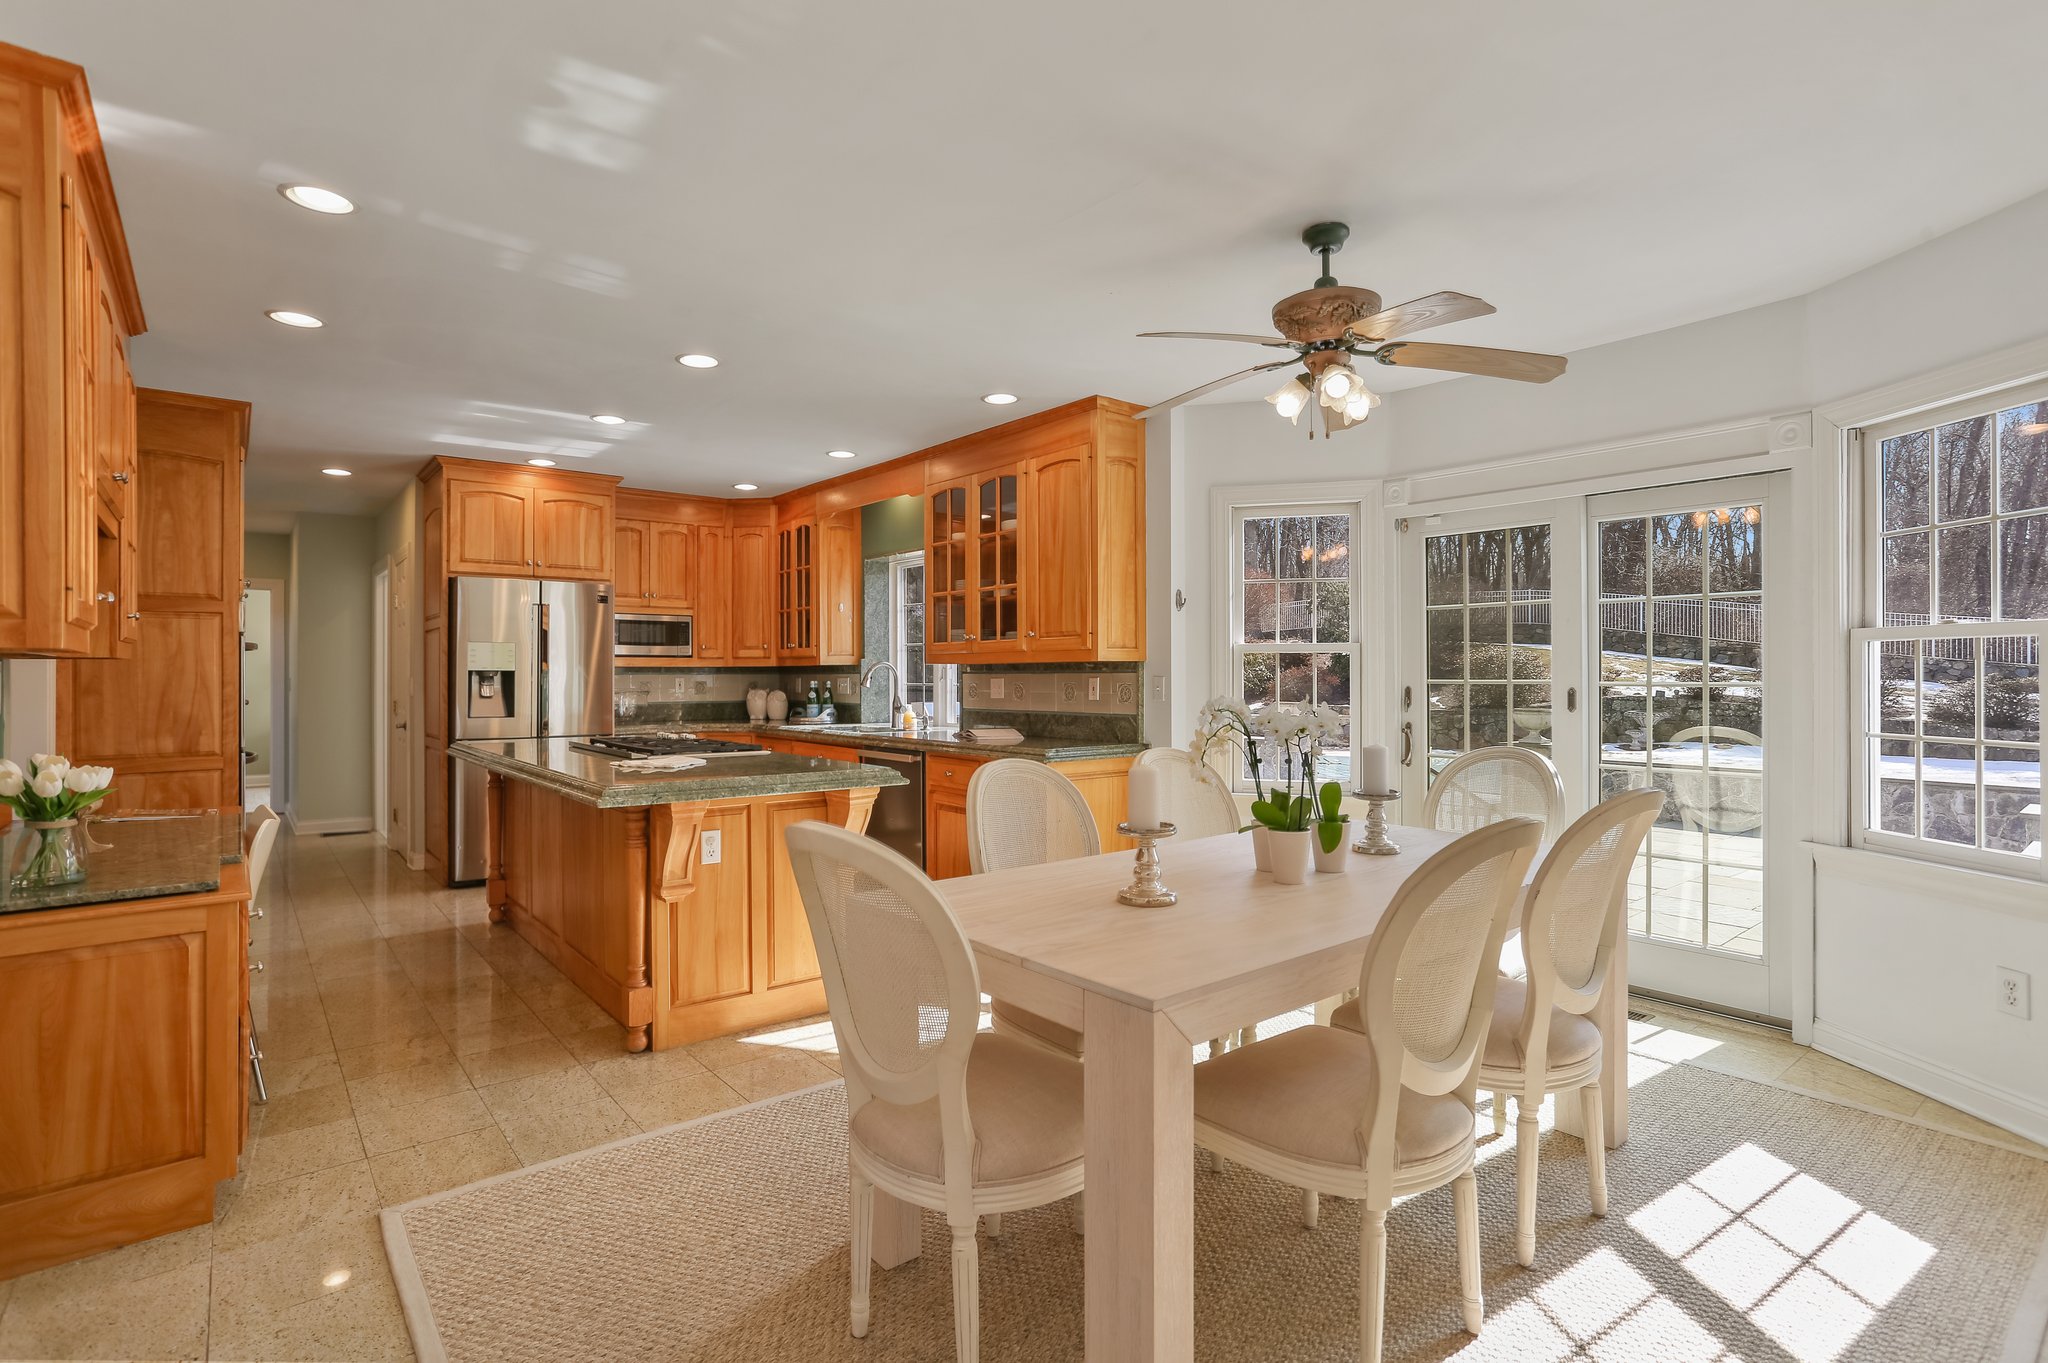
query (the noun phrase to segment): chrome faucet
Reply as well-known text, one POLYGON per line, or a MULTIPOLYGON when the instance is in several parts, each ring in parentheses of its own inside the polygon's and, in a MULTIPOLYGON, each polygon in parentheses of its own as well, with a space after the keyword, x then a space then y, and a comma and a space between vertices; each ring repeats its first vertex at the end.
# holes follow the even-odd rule
POLYGON ((861 688, 865 691, 874 675, 881 669, 886 668, 891 672, 894 683, 890 695, 888 720, 893 726, 902 710, 900 690, 902 680, 900 672, 892 660, 882 659, 870 664, 861 675, 860 682, 861 688))

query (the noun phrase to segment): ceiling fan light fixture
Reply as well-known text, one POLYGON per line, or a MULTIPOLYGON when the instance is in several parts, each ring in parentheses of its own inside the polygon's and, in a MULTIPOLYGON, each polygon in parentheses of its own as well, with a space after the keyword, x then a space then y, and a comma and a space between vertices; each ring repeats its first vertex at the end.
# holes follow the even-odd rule
POLYGON ((1303 377, 1297 374, 1289 377, 1282 387, 1267 397, 1267 401, 1273 404, 1278 414, 1297 425, 1301 412, 1307 407, 1310 397, 1310 390, 1303 377))
POLYGON ((1354 423, 1366 420, 1372 409, 1380 405, 1381 399, 1379 395, 1366 388, 1360 383, 1351 397, 1341 407, 1346 420, 1354 423))

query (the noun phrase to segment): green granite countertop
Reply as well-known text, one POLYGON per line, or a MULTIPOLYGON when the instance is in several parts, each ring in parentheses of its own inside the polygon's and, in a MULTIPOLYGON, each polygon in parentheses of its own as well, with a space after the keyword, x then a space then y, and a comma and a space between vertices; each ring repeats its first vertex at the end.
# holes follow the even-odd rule
POLYGON ((599 808, 624 808, 748 798, 793 793, 878 788, 906 784, 905 778, 888 767, 772 753, 715 756, 689 770, 643 773, 616 773, 613 758, 579 750, 571 738, 457 741, 447 749, 450 755, 512 779, 522 780, 599 808))
POLYGON ((900 730, 848 725, 826 726, 786 723, 713 722, 628 726, 617 730, 620 734, 663 732, 776 734, 822 744, 893 749, 990 758, 1015 757, 1047 762, 1062 762, 1130 756, 1146 751, 1145 743, 1108 743, 1027 737, 1020 743, 1003 746, 960 739, 957 726, 933 725, 913 735, 900 730))
POLYGON ((0 913, 83 906, 117 901, 213 891, 220 887, 220 866, 242 860, 241 820, 233 811, 144 812, 89 820, 73 833, 85 849, 85 880, 28 893, 12 889, 12 869, 27 855, 30 832, 18 819, 4 837, 5 875, 0 877, 0 913))

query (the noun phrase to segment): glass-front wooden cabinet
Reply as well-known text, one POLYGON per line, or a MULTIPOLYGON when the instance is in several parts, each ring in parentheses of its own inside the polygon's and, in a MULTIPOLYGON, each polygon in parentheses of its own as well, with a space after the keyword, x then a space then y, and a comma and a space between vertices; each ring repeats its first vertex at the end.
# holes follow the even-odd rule
POLYGON ((927 651, 935 657, 965 654, 987 658, 1023 651, 1026 646, 1024 540, 1028 518, 1023 466, 1010 464, 928 492, 927 539, 927 651))
POLYGON ((777 654, 801 659, 816 654, 816 561, 817 527, 814 519, 808 518, 782 524, 777 533, 776 588, 777 654))
POLYGON ((973 546, 969 538, 967 514, 969 486, 964 483, 929 490, 927 501, 926 558, 926 647, 929 657, 953 656, 968 650, 968 589, 973 546))

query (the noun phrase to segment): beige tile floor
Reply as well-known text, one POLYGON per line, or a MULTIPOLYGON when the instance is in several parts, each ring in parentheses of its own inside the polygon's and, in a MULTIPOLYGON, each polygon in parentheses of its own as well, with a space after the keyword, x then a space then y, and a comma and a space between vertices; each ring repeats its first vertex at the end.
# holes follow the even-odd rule
MULTIPOLYGON (((509 1169, 834 1078, 838 1059, 828 1023, 816 1019, 650 1055, 626 1055, 622 1030, 510 931, 488 925, 480 890, 448 891, 406 868, 373 837, 279 839, 252 954, 266 964, 251 986, 272 1100, 255 1108, 240 1176, 221 1187, 214 1223, 0 1284, 0 1358, 406 1359, 412 1356, 380 1240, 378 1209, 509 1169)), ((1656 1019, 1630 1028, 1637 1063, 1688 1061, 1747 1076, 1784 1082, 1990 1139, 2018 1138, 1760 1028, 1647 1003, 1656 1019)))

